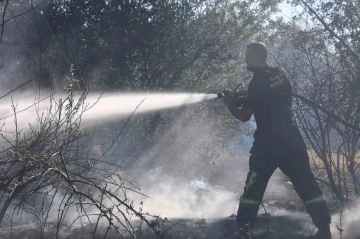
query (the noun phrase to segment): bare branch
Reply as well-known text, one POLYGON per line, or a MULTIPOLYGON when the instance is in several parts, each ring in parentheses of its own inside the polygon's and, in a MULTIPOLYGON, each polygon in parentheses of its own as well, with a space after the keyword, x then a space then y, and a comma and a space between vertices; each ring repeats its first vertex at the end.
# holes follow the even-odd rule
POLYGON ((357 53, 353 51, 351 47, 339 36, 334 32, 322 18, 318 15, 316 11, 303 0, 299 0, 310 10, 310 12, 314 14, 315 16, 321 23, 330 34, 330 35, 334 37, 341 42, 342 45, 349 50, 349 51, 355 59, 359 62, 360 62, 360 58, 357 53))
POLYGON ((5 17, 7 8, 9 3, 9 0, 6 0, 6 1, 3 12, 2 17, 2 28, 0 36, 0 44, 2 41, 4 32, 5 24, 4 26, 5 21, 5 17))

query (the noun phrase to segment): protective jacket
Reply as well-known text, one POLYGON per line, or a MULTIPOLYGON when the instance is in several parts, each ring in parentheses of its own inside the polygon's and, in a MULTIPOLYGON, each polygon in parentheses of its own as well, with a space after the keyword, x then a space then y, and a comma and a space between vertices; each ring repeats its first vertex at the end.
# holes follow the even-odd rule
POLYGON ((248 90, 247 97, 242 107, 251 108, 253 111, 257 129, 254 135, 255 140, 251 152, 257 150, 254 148, 265 146, 270 143, 279 143, 284 141, 288 142, 289 146, 300 151, 306 151, 306 147, 295 121, 292 111, 292 99, 291 95, 292 91, 291 85, 286 76, 285 72, 282 68, 276 67, 265 66, 263 67, 248 67, 249 70, 255 73, 249 85, 248 90))

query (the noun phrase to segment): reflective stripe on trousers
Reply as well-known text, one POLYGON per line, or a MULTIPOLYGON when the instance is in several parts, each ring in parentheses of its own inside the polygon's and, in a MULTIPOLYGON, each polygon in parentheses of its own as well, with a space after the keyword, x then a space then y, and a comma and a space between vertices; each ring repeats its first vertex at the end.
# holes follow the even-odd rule
POLYGON ((256 206, 260 205, 260 202, 258 201, 246 198, 243 195, 240 199, 240 205, 243 206, 256 206))
POLYGON ((307 206, 313 204, 321 203, 325 203, 325 199, 323 195, 321 195, 315 198, 309 199, 311 200, 304 201, 305 206, 307 206))
POLYGON ((248 195, 247 194, 249 190, 253 185, 255 182, 257 178, 257 173, 254 171, 250 171, 248 175, 248 177, 246 181, 246 185, 244 189, 244 195, 248 195))

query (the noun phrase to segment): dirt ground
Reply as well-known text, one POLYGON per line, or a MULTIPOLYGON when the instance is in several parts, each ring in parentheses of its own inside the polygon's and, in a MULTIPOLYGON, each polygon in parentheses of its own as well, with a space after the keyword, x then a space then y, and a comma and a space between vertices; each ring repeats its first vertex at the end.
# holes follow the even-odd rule
MULTIPOLYGON (((264 206, 268 209, 266 214, 263 209, 258 216, 257 224, 252 232, 252 239, 310 239, 317 229, 312 224, 310 216, 306 213, 305 209, 295 192, 289 191, 288 200, 279 200, 275 198, 267 197, 264 201, 264 206)), ((159 224, 164 234, 164 238, 169 239, 226 239, 233 233, 237 231, 237 227, 234 214, 230 216, 223 218, 219 218, 169 219, 163 224, 159 224)), ((53 234, 56 230, 56 225, 50 225, 45 229, 46 233, 42 238, 35 225, 17 226, 12 232, 12 236, 10 237, 10 231, 3 228, 4 232, 0 230, 0 239, 11 238, 18 239, 36 239, 40 238, 49 239, 56 238, 61 239, 66 238, 79 239, 96 238, 94 239, 104 238, 104 230, 95 236, 91 233, 94 225, 89 225, 68 231, 62 227, 62 235, 57 237, 53 234), (3 233, 6 232, 7 236, 3 233)), ((158 238, 153 231, 143 226, 142 230, 137 232, 137 238, 142 239, 156 239, 158 238)), ((122 237, 112 229, 107 234, 106 239, 131 238, 129 237, 122 237)), ((329 203, 331 214, 334 214, 339 210, 331 203, 329 203)), ((360 236, 342 237, 342 239, 360 239, 360 236)), ((337 233, 333 235, 333 239, 340 239, 340 235, 337 233)), ((336 226, 338 222, 333 222, 332 228, 336 226)))
MULTIPOLYGON (((237 230, 235 215, 226 218, 212 219, 169 219, 164 226, 164 238, 171 239, 223 239, 228 238, 231 234, 237 230)), ((308 219, 300 217, 288 216, 269 216, 269 214, 260 214, 258 220, 258 222, 252 233, 254 239, 300 239, 311 238, 308 233, 312 233, 311 230, 304 231, 309 223, 311 223, 308 219)), ((41 238, 36 229, 27 228, 19 229, 19 228, 13 231, 13 238, 20 239, 30 239, 41 238)), ((60 238, 103 238, 104 235, 93 236, 90 232, 90 227, 86 227, 73 230, 70 234, 61 236, 60 238)), ((145 229, 137 234, 138 238, 149 239, 159 238, 150 230, 145 229)), ((113 231, 110 231, 106 238, 111 239, 122 238, 113 231)), ((57 238, 47 229, 48 233, 42 238, 57 238)), ((0 237, 1 239, 9 238, 4 235, 0 237)))

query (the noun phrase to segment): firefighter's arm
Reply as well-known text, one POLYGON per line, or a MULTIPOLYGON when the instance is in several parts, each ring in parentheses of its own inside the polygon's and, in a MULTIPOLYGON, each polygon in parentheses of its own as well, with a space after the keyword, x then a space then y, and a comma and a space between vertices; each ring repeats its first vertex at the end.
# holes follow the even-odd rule
POLYGON ((236 118, 243 122, 245 122, 249 121, 253 113, 253 110, 249 108, 243 107, 241 106, 243 102, 244 102, 246 97, 245 96, 237 95, 233 95, 232 91, 228 89, 223 92, 223 99, 225 104, 229 109, 232 115, 236 118))
POLYGON ((229 108, 232 115, 238 119, 243 122, 245 122, 249 121, 253 113, 253 110, 248 108, 242 107, 238 108, 233 110, 229 108))

